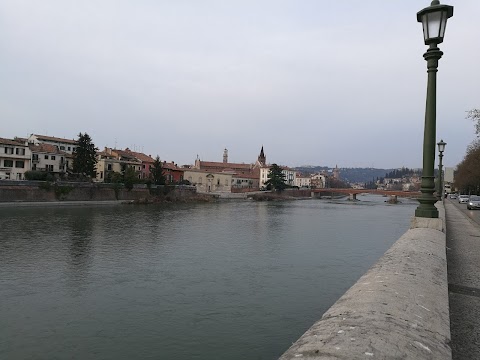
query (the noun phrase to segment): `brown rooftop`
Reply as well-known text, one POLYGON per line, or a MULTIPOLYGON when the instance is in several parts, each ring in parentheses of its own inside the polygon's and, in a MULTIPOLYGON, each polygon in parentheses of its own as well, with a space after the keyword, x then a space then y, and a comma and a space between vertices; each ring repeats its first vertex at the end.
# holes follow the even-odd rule
POLYGON ((55 137, 43 135, 34 134, 37 138, 38 140, 49 141, 61 142, 73 144, 73 145, 77 144, 77 141, 75 140, 68 139, 55 137))
POLYGON ((34 153, 46 153, 63 155, 67 155, 68 154, 63 151, 59 150, 55 145, 47 144, 41 144, 37 145, 31 145, 29 146, 30 150, 34 153))
POLYGON ((20 145, 26 146, 25 144, 18 142, 20 141, 16 141, 12 139, 10 139, 0 138, 0 144, 9 145, 18 146, 22 146, 20 145))

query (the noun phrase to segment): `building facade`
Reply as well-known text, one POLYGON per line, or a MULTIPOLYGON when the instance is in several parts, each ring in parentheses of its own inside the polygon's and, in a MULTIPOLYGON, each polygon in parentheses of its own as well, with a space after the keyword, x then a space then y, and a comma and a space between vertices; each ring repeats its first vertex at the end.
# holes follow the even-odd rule
POLYGON ((31 152, 26 142, 22 141, 0 138, 0 180, 24 180, 26 171, 30 170, 31 166, 31 152))
POLYGON ((53 174, 57 174, 62 175, 67 171, 67 153, 58 149, 57 146, 46 144, 41 143, 37 145, 30 144, 29 147, 31 151, 32 155, 32 161, 31 170, 36 171, 44 171, 49 172, 53 174))

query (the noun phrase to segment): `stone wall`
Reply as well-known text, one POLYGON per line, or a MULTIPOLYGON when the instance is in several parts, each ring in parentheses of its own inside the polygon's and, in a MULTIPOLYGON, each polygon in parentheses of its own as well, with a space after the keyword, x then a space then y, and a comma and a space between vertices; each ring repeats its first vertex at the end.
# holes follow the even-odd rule
POLYGON ((382 258, 343 295, 280 359, 437 359, 451 359, 448 292, 444 206, 438 206, 442 219, 429 219, 415 218, 410 229, 384 254, 382 258))
MULTIPOLYGON (((39 181, 3 182, 0 182, 0 202, 44 202, 67 201, 103 201, 126 200, 139 200, 151 197, 150 190, 144 186, 137 186, 129 191, 121 184, 74 183, 61 182, 55 183, 51 183, 39 181)), ((186 186, 175 186, 168 189, 171 198, 177 198, 189 196, 195 193, 195 188, 186 186)), ((163 194, 163 190, 160 186, 156 191, 163 194)))

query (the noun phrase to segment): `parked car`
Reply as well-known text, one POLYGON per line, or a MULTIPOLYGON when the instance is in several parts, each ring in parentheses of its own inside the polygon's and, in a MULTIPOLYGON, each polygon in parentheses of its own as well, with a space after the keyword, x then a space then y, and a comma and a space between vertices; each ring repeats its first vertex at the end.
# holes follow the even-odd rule
POLYGON ((475 195, 471 195, 469 198, 467 205, 467 209, 471 210, 474 209, 480 209, 480 196, 475 195))
POLYGON ((467 203, 469 198, 469 195, 459 195, 458 198, 458 202, 461 203, 467 203))
POLYGON ((453 193, 449 195, 449 198, 452 199, 457 199, 457 194, 455 193, 453 193))

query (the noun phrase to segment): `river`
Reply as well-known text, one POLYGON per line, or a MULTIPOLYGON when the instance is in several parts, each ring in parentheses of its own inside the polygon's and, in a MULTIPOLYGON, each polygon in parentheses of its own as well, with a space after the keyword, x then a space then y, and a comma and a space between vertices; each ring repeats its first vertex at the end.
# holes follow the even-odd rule
POLYGON ((0 207, 0 359, 276 359, 311 325, 407 230, 417 202, 406 200, 398 205, 385 204, 383 196, 358 196, 361 201, 353 203, 347 201, 307 200, 276 202, 229 201, 215 203, 133 206, 94 206, 0 207))

